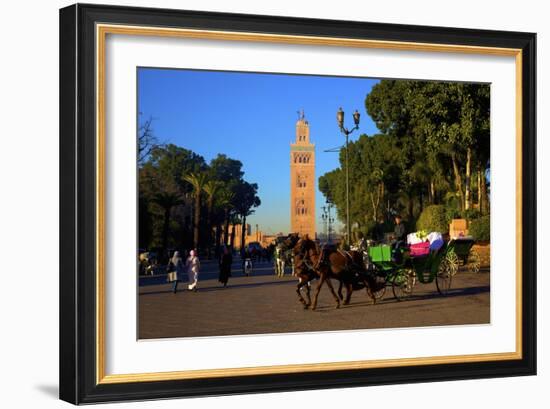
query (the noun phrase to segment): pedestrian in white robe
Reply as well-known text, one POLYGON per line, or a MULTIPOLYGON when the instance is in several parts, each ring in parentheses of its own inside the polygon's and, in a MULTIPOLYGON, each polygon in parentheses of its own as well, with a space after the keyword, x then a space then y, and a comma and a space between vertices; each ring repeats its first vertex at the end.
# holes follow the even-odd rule
POLYGON ((188 276, 188 290, 197 291, 198 278, 200 266, 200 262, 198 257, 196 254, 195 250, 191 250, 189 256, 186 261, 186 265, 188 276))

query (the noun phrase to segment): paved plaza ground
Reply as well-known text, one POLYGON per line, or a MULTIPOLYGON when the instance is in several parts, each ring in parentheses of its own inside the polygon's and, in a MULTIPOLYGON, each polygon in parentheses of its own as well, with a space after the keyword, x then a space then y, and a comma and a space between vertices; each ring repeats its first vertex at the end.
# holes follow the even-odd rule
MULTIPOLYGON (((180 291, 173 295, 164 275, 140 278, 139 297, 139 339, 175 337, 186 337, 338 330, 410 327, 469 324, 484 324, 490 322, 490 275, 487 269, 475 275, 461 270, 453 279, 451 292, 445 297, 438 295, 435 283, 427 284, 417 283, 412 298, 400 302, 395 299, 389 286, 382 301, 374 305, 364 290, 354 292, 350 304, 335 310, 335 303, 326 285, 321 290, 317 311, 304 310, 295 293, 297 279, 288 274, 283 278, 276 277, 269 262, 256 264, 252 277, 244 277, 238 261, 234 265, 233 275, 227 288, 223 288, 217 280, 217 264, 204 262, 197 293, 187 291, 185 283, 180 283, 180 291)), ((318 284, 315 280, 311 290, 318 284)))

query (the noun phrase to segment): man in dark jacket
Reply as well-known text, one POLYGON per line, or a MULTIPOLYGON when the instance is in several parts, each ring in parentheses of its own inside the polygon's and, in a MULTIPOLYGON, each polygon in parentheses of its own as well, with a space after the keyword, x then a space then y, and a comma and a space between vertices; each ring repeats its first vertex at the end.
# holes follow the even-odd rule
POLYGON ((407 235, 405 226, 400 215, 396 215, 395 218, 395 222, 396 224, 394 230, 394 240, 397 242, 406 242, 406 237, 407 235))
POLYGON ((392 247, 392 257, 394 260, 394 262, 401 263, 402 261, 402 255, 399 247, 404 247, 406 243, 406 237, 407 235, 405 226, 400 215, 395 215, 395 222, 396 224, 394 230, 394 241, 392 247))

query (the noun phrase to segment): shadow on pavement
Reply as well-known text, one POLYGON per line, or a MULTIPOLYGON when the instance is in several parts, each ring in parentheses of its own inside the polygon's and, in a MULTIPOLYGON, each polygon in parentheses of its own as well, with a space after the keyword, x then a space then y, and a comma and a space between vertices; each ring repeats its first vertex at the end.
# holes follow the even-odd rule
MULTIPOLYGON (((399 301, 392 296, 390 287, 385 291, 390 291, 391 296, 386 292, 385 296, 382 300, 378 300, 374 305, 371 300, 365 301, 353 302, 355 291, 352 295, 352 299, 349 305, 344 305, 342 302, 340 308, 344 308, 369 307, 375 307, 379 305, 384 305, 392 303, 398 303, 404 306, 402 308, 408 308, 408 302, 413 301, 430 300, 440 298, 442 299, 455 297, 473 295, 483 293, 490 292, 490 286, 480 286, 476 287, 471 287, 460 289, 452 290, 446 295, 442 295, 435 291, 433 293, 421 295, 413 295, 406 299, 399 301)), ((335 309, 335 303, 332 305, 318 305, 317 310, 335 309)), ((414 308, 423 306, 415 304, 414 308)))
POLYGON ((429 294, 415 296, 414 294, 408 299, 413 300, 426 300, 436 298, 448 298, 460 296, 473 295, 477 294, 482 293, 490 292, 490 286, 489 285, 485 286, 470 287, 461 289, 454 289, 456 290, 451 289, 446 295, 442 295, 435 291, 433 293, 429 294))
POLYGON ((222 291, 227 291, 232 289, 247 288, 251 288, 267 286, 276 285, 286 285, 291 284, 296 285, 296 281, 274 281, 258 283, 237 284, 233 285, 230 284, 226 287, 210 287, 198 290, 201 292, 222 291))
MULTIPOLYGON (((282 285, 296 285, 296 281, 273 281, 257 283, 236 284, 234 285, 229 284, 227 287, 217 286, 219 287, 214 287, 198 288, 197 293, 203 293, 217 291, 223 291, 225 292, 230 291, 233 289, 250 288, 254 288, 267 286, 282 285)), ((164 290, 155 291, 147 292, 140 292, 139 296, 146 295, 151 295, 168 293, 172 293, 172 289, 168 289, 164 290)), ((190 292, 186 288, 178 289, 178 293, 183 292, 190 292)), ((183 285, 187 285, 184 281, 183 285)))

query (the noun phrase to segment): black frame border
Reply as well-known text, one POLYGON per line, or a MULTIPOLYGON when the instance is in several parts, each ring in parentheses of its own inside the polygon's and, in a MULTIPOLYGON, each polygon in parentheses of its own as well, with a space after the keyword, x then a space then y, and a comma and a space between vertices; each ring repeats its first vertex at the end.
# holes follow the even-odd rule
POLYGON ((60 10, 60 309, 60 390, 60 399, 74 404, 183 397, 318 389, 529 375, 536 375, 536 44, 536 34, 530 33, 403 25, 192 11, 78 4, 60 10), (522 128, 523 134, 522 157, 522 228, 523 232, 522 251, 522 359, 518 360, 380 368, 185 380, 110 384, 96 384, 96 192, 95 23, 103 23, 296 35, 508 48, 522 49, 522 128))

